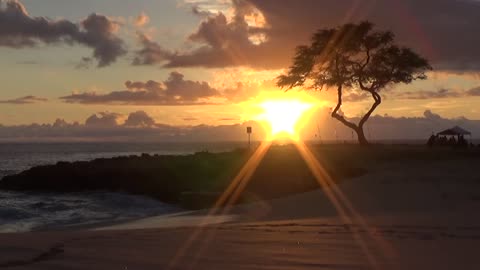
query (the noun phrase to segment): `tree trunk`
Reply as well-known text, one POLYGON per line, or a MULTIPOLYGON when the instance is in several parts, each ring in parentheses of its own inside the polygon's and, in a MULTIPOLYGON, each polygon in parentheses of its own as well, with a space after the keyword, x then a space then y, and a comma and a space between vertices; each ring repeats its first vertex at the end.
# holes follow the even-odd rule
POLYGON ((332 112, 331 116, 339 121, 347 127, 351 129, 356 132, 359 144, 362 145, 370 145, 364 133, 363 127, 371 115, 380 104, 381 104, 382 100, 381 96, 376 92, 372 90, 364 90, 371 94, 374 101, 370 109, 361 119, 358 124, 353 123, 348 121, 344 116, 338 113, 342 105, 342 92, 343 88, 342 85, 338 85, 337 93, 338 97, 337 105, 332 112))
POLYGON ((375 103, 371 110, 364 116, 358 125, 348 121, 343 115, 337 114, 340 109, 342 105, 342 85, 339 85, 337 90, 338 98, 337 105, 333 111, 332 113, 332 117, 336 119, 349 128, 356 132, 359 144, 362 145, 369 145, 369 143, 365 136, 363 129, 364 122, 365 123, 368 119, 368 118, 373 111, 378 105, 379 103, 377 104, 378 101, 376 96, 374 96, 376 102, 375 103))
POLYGON ((357 135, 358 141, 360 145, 369 145, 369 143, 364 133, 363 126, 361 126, 357 128, 356 127, 355 131, 357 135))

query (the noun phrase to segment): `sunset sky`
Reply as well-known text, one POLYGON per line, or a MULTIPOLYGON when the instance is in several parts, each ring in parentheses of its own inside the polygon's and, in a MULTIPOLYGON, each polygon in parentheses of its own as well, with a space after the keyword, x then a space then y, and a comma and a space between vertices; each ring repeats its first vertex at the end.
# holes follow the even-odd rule
MULTIPOLYGON (((419 81, 409 85, 398 85, 382 91, 385 101, 375 113, 380 116, 422 118, 427 110, 444 118, 480 120, 480 1, 430 0, 330 0, 324 1, 306 0, 92 0, 0 0, 0 55, 1 59, 0 124, 6 126, 52 123, 57 119, 84 124, 87 118, 97 113, 96 118, 123 123, 131 113, 145 112, 137 115, 142 124, 154 123, 177 126, 211 126, 240 124, 257 118, 258 112, 256 104, 271 97, 292 98, 303 94, 300 89, 285 93, 275 87, 275 78, 289 66, 296 46, 308 43, 310 35, 317 29, 366 20, 373 21, 378 29, 394 31, 398 43, 409 46, 430 60, 434 70, 426 81, 419 81)), ((367 110, 372 100, 354 92, 347 95, 343 113, 354 118, 367 110)), ((318 111, 327 110, 335 105, 335 92, 309 93, 318 102, 318 111)))

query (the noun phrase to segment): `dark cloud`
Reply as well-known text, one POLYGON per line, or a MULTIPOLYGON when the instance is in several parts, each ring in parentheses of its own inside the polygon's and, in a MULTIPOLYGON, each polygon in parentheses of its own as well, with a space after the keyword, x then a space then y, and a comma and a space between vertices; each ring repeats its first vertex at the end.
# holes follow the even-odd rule
POLYGON ((124 124, 125 126, 134 127, 150 127, 155 125, 155 120, 146 113, 147 112, 142 111, 138 111, 130 114, 124 124))
POLYGON ((96 104, 121 104, 144 105, 183 105, 206 104, 206 99, 218 96, 221 94, 206 82, 193 81, 184 79, 184 75, 177 72, 172 72, 167 80, 163 82, 150 81, 144 82, 136 82, 128 81, 124 84, 128 90, 116 91, 105 94, 89 93, 76 93, 59 98, 66 102, 71 103, 96 104))
POLYGON ((467 95, 472 96, 480 96, 480 87, 476 87, 471 89, 470 88, 467 92, 467 95))
POLYGON ((434 113, 430 110, 426 110, 424 113, 424 117, 429 120, 437 121, 438 120, 442 120, 442 117, 438 114, 434 113))
MULTIPOLYGON (((69 122, 68 124, 64 119, 55 119, 57 120, 53 123, 52 127, 57 128, 62 128, 70 126, 69 122)), ((77 123, 72 124, 75 126, 79 124, 77 123)))
POLYGON ((480 4, 475 1, 427 0, 409 0, 405 1, 389 0, 369 0, 360 2, 355 0, 345 0, 341 1, 289 0, 284 1, 280 4, 274 0, 247 0, 261 10, 273 28, 269 33, 272 37, 271 42, 277 43, 278 35, 287 35, 295 40, 303 42, 316 28, 333 26, 349 21, 371 20, 381 28, 391 30, 396 34, 398 42, 413 48, 430 59, 435 69, 472 69, 476 70, 480 69, 480 56, 477 51, 480 44, 480 36, 474 34, 480 32, 480 4))
POLYGON ((54 20, 44 17, 31 17, 22 3, 18 0, 2 0, 0 3, 0 46, 21 49, 19 48, 34 47, 40 43, 49 44, 57 44, 62 43, 71 45, 75 44, 79 44, 93 49, 93 56, 98 62, 99 67, 107 66, 116 61, 118 57, 126 54, 124 43, 116 34, 119 24, 105 16, 97 14, 92 14, 78 24, 67 20, 54 20))
POLYGON ((105 112, 101 112, 97 114, 94 114, 88 118, 87 118, 85 122, 85 126, 90 127, 102 127, 100 128, 109 127, 113 127, 118 125, 118 122, 121 115, 116 113, 105 112))
MULTIPOLYGON (((104 128, 124 126, 125 127, 152 127, 156 125, 155 120, 144 111, 137 111, 129 114, 124 123, 122 124, 120 123, 123 115, 121 114, 110 112, 100 112, 92 115, 86 119, 85 124, 86 127, 91 127, 104 128)), ((62 120, 57 120, 53 126, 65 126, 66 122, 62 120)))
POLYGON ((165 88, 166 95, 175 99, 180 99, 184 101, 191 102, 195 102, 199 99, 204 98, 208 98, 214 96, 218 96, 219 92, 215 89, 211 87, 207 82, 201 82, 188 80, 184 80, 184 75, 178 72, 172 72, 169 78, 164 82, 166 89, 165 88))
MULTIPOLYGON (((369 0, 365 1, 351 0, 329 0, 325 1, 311 0, 233 0, 235 15, 229 22, 223 13, 209 14, 202 11, 201 15, 206 17, 188 40, 197 44, 194 50, 163 54, 159 61, 149 61, 149 64, 159 63, 169 67, 211 67, 248 66, 256 68, 284 68, 289 66, 296 46, 308 43, 312 34, 319 28, 334 27, 342 23, 369 20, 375 23, 379 29, 393 30, 399 43, 411 47, 429 59, 436 70, 453 70, 460 71, 480 69, 480 55, 478 51, 480 44, 480 6, 479 1, 425 0, 369 0), (247 17, 258 10, 268 22, 262 26, 248 25, 247 17), (254 34, 267 36, 264 43, 254 44, 251 39, 254 34)), ((157 43, 156 48, 161 48, 157 43)))
POLYGON ((440 89, 436 91, 411 91, 401 92, 393 94, 395 97, 403 99, 427 99, 448 98, 452 98, 461 97, 464 93, 453 90, 447 89, 440 89))
POLYGON ((173 53, 161 47, 160 45, 153 41, 146 35, 144 33, 138 32, 137 35, 139 41, 143 48, 135 52, 135 56, 132 65, 153 65, 158 63, 162 63, 166 61, 172 57, 173 53))
POLYGON ((197 44, 193 50, 184 52, 174 52, 166 50, 159 44, 140 35, 140 40, 143 45, 143 49, 137 52, 134 64, 162 64, 166 67, 172 68, 179 67, 202 67, 215 68, 233 66, 250 66, 266 68, 276 67, 285 62, 284 57, 271 50, 269 43, 256 42, 255 38, 266 34, 267 28, 255 26, 250 26, 245 18, 248 16, 258 16, 257 10, 252 5, 245 1, 233 1, 235 13, 231 21, 222 13, 201 13, 201 16, 206 18, 201 22, 197 30, 188 37, 188 41, 197 44))
POLYGON ((79 62, 75 64, 75 68, 78 69, 89 69, 92 65, 94 63, 94 59, 90 57, 82 57, 80 61, 79 62))
POLYGON ((6 100, 0 100, 0 103, 5 104, 15 104, 20 105, 31 104, 35 103, 44 102, 48 101, 48 99, 29 95, 30 96, 26 96, 14 99, 6 100))

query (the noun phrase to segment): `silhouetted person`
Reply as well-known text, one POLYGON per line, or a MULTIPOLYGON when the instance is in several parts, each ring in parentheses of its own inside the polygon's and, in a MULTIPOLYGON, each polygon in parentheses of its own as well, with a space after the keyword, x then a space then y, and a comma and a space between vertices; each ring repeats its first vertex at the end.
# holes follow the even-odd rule
POLYGON ((447 140, 445 136, 441 136, 440 138, 439 136, 438 143, 439 145, 443 145, 442 146, 447 144, 447 140))
POLYGON ((455 146, 457 142, 455 138, 454 137, 450 137, 448 140, 448 145, 455 146))
POLYGON ((468 147, 468 143, 465 139, 463 135, 460 135, 458 141, 458 146, 461 147, 468 147))
POLYGON ((437 139, 435 135, 433 133, 428 140, 427 144, 430 148, 434 146, 436 142, 436 138, 437 139))

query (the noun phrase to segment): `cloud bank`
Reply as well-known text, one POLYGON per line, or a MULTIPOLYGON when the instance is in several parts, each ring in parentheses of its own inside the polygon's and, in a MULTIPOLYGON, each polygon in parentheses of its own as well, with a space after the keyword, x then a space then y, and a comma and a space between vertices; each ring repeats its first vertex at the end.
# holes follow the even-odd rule
POLYGON ((458 90, 443 88, 436 90, 429 90, 407 91, 403 91, 400 89, 396 91, 390 92, 386 94, 393 98, 400 99, 426 100, 437 99, 452 98, 471 97, 480 96, 480 87, 476 87, 466 90, 458 90))
POLYGON ((206 82, 195 81, 189 80, 185 80, 184 75, 178 72, 171 72, 167 80, 160 82, 150 80, 146 82, 139 82, 125 81, 126 90, 115 91, 105 94, 101 94, 94 92, 74 93, 67 96, 60 97, 60 99, 68 103, 97 104, 110 104, 133 105, 167 105, 171 106, 178 105, 191 105, 206 104, 208 98, 220 96, 219 91, 212 87, 206 82))
POLYGON ((241 141, 245 139, 245 134, 246 126, 254 126, 257 133, 254 135, 259 139, 264 137, 263 129, 260 124, 252 122, 247 122, 242 124, 214 126, 203 125, 195 126, 174 126, 157 123, 153 118, 143 111, 137 111, 129 114, 124 122, 122 119, 126 117, 120 114, 109 112, 102 112, 94 114, 87 118, 85 123, 68 123, 62 119, 58 119, 52 124, 37 124, 13 126, 6 126, 0 125, 0 142, 43 141, 62 141, 66 142, 71 141, 117 141, 140 142, 196 142, 203 141, 207 142, 228 141, 241 141))
MULTIPOLYGON (((175 126, 158 123, 153 118, 143 111, 131 112, 128 116, 110 112, 101 112, 88 117, 84 123, 68 123, 60 118, 52 124, 36 124, 16 126, 0 126, 0 141, 107 141, 152 142, 208 142, 231 141, 246 141, 246 126, 253 126, 253 140, 262 140, 266 137, 265 128, 261 123, 251 121, 239 124, 212 126, 207 125, 189 126, 175 126)), ((427 109, 422 117, 409 117, 373 116, 366 124, 365 132, 370 140, 418 140, 425 141, 431 134, 458 125, 472 132, 474 138, 480 138, 480 120, 470 120, 464 117, 449 119, 443 117, 427 109)), ((302 137, 306 139, 339 142, 352 140, 352 132, 337 121, 331 118, 329 109, 324 108, 318 110, 310 123, 302 132, 302 137)), ((351 121, 359 121, 355 117, 351 121)), ((234 119, 224 119, 229 121, 234 119)))

